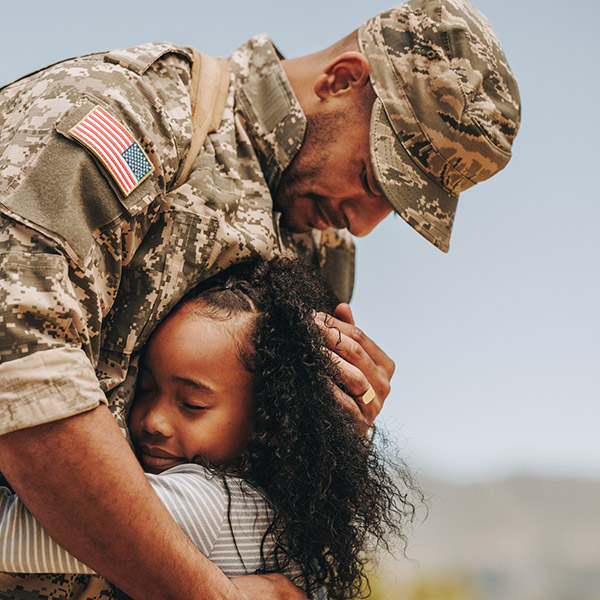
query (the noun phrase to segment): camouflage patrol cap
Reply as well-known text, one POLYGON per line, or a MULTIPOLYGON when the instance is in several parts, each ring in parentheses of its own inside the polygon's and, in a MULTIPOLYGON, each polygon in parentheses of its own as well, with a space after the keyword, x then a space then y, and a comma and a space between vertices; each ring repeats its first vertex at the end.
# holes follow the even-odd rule
POLYGON ((443 251, 447 251, 459 193, 501 170, 510 160, 512 142, 518 130, 520 117, 520 102, 517 84, 490 24, 480 12, 463 0, 412 0, 378 15, 360 27, 358 33, 360 48, 371 64, 370 79, 377 97, 372 111, 370 137, 371 159, 378 184, 396 212, 416 230, 443 251))

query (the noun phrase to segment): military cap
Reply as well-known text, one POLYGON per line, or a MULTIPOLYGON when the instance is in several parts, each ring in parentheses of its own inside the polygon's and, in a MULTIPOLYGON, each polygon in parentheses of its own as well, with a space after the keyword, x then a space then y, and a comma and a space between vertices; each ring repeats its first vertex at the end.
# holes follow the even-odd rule
POLYGON ((415 229, 441 250, 447 252, 459 194, 473 185, 492 176, 508 163, 520 120, 520 102, 517 84, 498 41, 487 19, 475 8, 463 0, 412 0, 377 15, 358 29, 360 48, 371 64, 370 79, 377 97, 372 110, 370 137, 370 152, 376 179, 382 191, 397 213, 415 229))

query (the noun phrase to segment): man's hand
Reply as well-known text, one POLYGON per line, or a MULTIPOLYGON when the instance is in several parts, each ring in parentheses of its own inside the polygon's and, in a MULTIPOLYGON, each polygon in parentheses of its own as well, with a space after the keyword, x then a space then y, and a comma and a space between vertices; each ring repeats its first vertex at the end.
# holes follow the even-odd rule
POLYGON ((233 583, 238 589, 245 600, 306 600, 307 597, 303 590, 294 585, 291 581, 281 574, 267 574, 263 575, 250 575, 231 579, 233 583))
POLYGON ((337 306, 333 316, 318 312, 315 318, 325 337, 341 375, 342 383, 346 391, 336 388, 336 394, 340 402, 365 430, 371 425, 383 406, 384 402, 390 391, 390 381, 395 369, 394 361, 383 351, 361 330, 355 324, 349 304, 342 303, 337 306), (362 399, 372 386, 376 396, 370 401, 366 402, 362 399))

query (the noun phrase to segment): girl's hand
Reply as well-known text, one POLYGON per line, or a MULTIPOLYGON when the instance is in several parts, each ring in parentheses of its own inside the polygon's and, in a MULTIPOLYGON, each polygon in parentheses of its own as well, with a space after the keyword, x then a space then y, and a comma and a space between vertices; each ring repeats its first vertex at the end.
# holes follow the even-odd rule
POLYGON ((396 366, 387 354, 383 351, 361 330, 355 324, 349 304, 342 303, 337 306, 333 316, 318 312, 314 318, 325 336, 333 358, 339 368, 344 389, 336 388, 336 395, 342 404, 361 426, 366 431, 380 411, 391 389, 390 381, 396 366))

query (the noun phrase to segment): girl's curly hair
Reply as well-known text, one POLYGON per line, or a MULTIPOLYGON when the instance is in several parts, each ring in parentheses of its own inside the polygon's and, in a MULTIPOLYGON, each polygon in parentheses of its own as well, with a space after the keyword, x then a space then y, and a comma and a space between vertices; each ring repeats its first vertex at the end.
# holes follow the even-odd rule
POLYGON ((296 260, 280 258, 238 265, 203 283, 184 300, 186 307, 216 319, 227 319, 245 313, 255 313, 247 344, 240 348, 240 360, 256 379, 256 426, 246 451, 233 465, 216 467, 216 471, 241 477, 263 489, 272 505, 275 516, 267 535, 274 535, 276 541, 275 560, 280 570, 295 562, 304 572, 304 587, 310 592, 324 585, 331 600, 356 598, 368 595, 369 587, 365 571, 368 554, 381 544, 388 549, 388 536, 395 535, 406 545, 405 524, 413 520, 415 509, 412 497, 423 499, 402 461, 390 462, 381 455, 368 436, 361 435, 355 423, 336 398, 333 388, 340 377, 314 318, 315 310, 331 314, 336 303, 312 268, 296 260))

